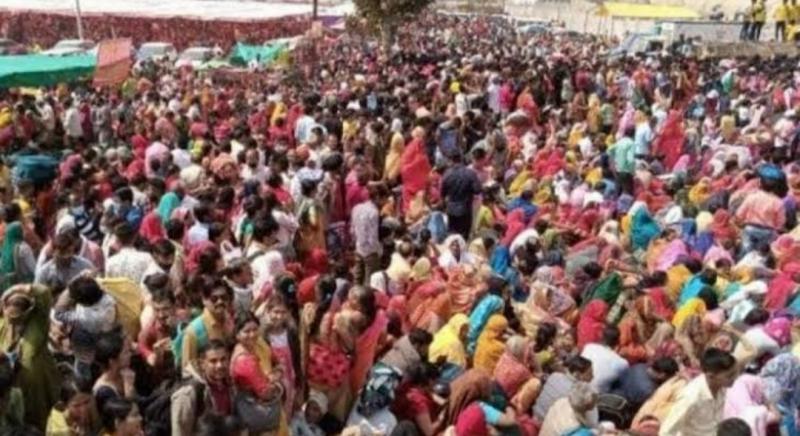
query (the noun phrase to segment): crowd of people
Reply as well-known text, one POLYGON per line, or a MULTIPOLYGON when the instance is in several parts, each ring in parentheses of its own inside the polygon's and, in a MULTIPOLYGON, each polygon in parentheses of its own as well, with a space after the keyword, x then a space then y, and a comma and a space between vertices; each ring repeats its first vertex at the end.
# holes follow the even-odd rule
POLYGON ((0 433, 85 436, 265 434, 294 435, 641 435, 692 436, 797 435, 800 398, 800 297, 800 228, 797 221, 800 73, 795 59, 697 59, 674 52, 609 60, 610 40, 556 33, 524 36, 503 20, 424 15, 400 27, 391 48, 348 32, 315 46, 316 56, 274 77, 269 86, 221 85, 203 75, 156 63, 142 67, 117 90, 95 89, 81 83, 31 91, 0 90, 1 202, 0 433))
MULTIPOLYGON (((122 35, 131 38, 136 46, 149 42, 169 42, 181 50, 200 44, 220 47, 224 50, 229 50, 237 41, 257 44, 261 44, 273 39, 296 36, 303 33, 309 26, 310 20, 308 16, 300 15, 268 19, 234 20, 209 19, 202 17, 155 17, 128 15, 99 14, 84 14, 82 17, 85 39, 96 42, 122 35)), ((30 47, 44 50, 51 47, 62 39, 69 39, 64 35, 73 35, 75 31, 75 18, 72 14, 52 13, 37 11, 20 11, 0 10, 0 34, 17 41, 23 42, 30 47)))

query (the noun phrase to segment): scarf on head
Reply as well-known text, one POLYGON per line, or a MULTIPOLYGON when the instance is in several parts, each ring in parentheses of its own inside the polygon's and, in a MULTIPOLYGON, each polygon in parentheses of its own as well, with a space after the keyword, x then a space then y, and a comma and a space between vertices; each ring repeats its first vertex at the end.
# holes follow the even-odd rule
POLYGON ((23 241, 23 229, 20 221, 14 221, 6 226, 2 247, 0 254, 0 287, 0 291, 7 289, 15 284, 20 283, 28 278, 17 277, 16 272, 17 268, 16 261, 16 249, 23 241))

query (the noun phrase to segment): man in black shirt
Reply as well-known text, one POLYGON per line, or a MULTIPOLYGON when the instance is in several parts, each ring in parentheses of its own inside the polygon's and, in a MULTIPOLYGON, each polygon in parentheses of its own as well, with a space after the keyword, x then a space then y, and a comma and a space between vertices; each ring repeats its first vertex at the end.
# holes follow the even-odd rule
POLYGON ((453 165, 445 174, 441 186, 441 195, 445 201, 446 211, 448 218, 448 232, 453 233, 458 233, 468 240, 472 225, 472 210, 474 197, 481 192, 481 183, 475 171, 465 166, 463 160, 463 155, 457 153, 451 157, 453 165))

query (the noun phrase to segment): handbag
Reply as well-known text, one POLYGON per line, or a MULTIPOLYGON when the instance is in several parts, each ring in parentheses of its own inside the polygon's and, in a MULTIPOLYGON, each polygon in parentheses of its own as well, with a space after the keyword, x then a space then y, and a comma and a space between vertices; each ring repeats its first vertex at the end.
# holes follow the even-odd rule
POLYGON ((282 406, 279 396, 267 401, 262 401, 247 393, 240 392, 236 395, 234 404, 236 415, 242 422, 249 432, 258 434, 258 433, 274 431, 278 429, 281 421, 282 406))

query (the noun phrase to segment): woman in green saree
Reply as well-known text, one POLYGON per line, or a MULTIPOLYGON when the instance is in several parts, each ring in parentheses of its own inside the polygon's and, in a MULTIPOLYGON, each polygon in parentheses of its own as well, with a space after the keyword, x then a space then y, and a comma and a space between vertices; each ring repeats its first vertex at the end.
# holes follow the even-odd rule
POLYGON ((49 289, 42 286, 25 284, 13 286, 5 291, 0 299, 2 307, 2 318, 0 318, 0 352, 15 354, 19 367, 17 386, 24 390, 25 422, 34 426, 44 431, 49 413, 58 398, 59 376, 54 359, 47 347, 49 317, 48 316, 52 300, 49 289))

